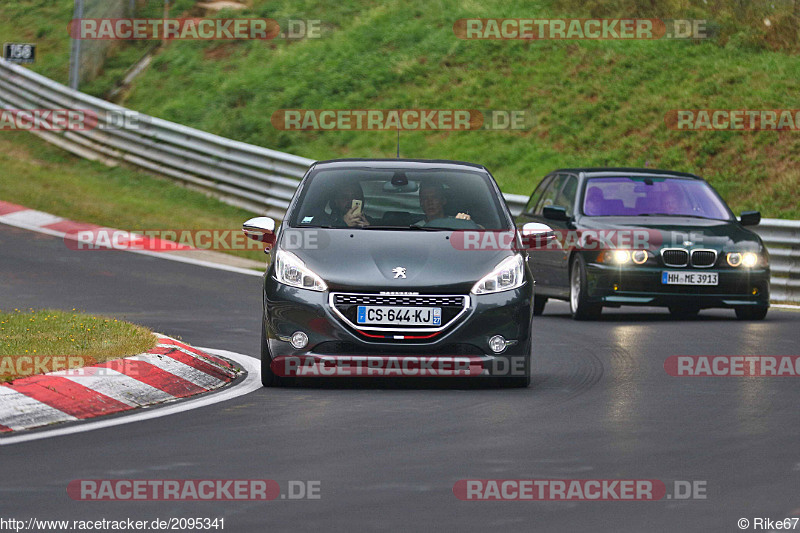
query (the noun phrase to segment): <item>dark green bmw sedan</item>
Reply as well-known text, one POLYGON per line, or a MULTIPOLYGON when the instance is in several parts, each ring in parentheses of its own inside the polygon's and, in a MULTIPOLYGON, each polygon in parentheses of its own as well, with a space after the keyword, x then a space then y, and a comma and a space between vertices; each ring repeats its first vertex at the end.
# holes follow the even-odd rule
POLYGON ((760 223, 760 212, 743 212, 738 220, 719 194, 705 181, 693 174, 649 169, 617 168, 576 168, 557 170, 546 176, 535 190, 517 221, 518 228, 532 221, 549 226, 556 236, 537 246, 525 246, 535 278, 534 314, 541 314, 549 298, 569 301, 573 319, 597 319, 603 307, 638 306, 665 306, 675 316, 694 317, 704 308, 732 308, 739 319, 761 320, 766 316, 769 305, 769 259, 767 250, 758 235, 746 228, 760 223))

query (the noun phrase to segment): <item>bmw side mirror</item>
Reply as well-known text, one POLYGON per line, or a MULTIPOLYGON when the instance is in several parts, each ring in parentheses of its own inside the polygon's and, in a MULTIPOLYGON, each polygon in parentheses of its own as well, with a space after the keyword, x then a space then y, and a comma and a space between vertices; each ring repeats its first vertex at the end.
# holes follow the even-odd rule
POLYGON ((256 241, 264 243, 267 247, 271 247, 274 241, 275 222, 272 218, 266 217, 257 217, 244 222, 242 229, 244 234, 249 238, 256 241))
POLYGON ((566 208, 559 206, 547 206, 543 208, 543 214, 544 218, 551 220, 558 221, 569 221, 569 216, 567 215, 566 208))
POLYGON ((740 223, 745 226, 751 226, 758 225, 761 220, 761 213, 758 211, 745 211, 741 213, 740 219, 740 223))

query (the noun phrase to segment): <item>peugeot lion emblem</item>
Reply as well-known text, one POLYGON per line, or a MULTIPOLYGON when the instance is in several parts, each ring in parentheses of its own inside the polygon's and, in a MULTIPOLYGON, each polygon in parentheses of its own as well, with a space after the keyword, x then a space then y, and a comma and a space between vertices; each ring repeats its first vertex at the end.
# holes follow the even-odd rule
POLYGON ((397 278, 406 279, 406 268, 397 266, 399 267, 395 267, 392 271, 394 274, 394 279, 399 279, 397 278))

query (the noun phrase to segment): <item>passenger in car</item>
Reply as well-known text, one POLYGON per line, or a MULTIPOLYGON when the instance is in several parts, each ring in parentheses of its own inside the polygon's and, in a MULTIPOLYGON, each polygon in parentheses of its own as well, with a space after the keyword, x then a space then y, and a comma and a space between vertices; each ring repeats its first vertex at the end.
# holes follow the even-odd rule
POLYGON ((662 203, 663 212, 669 214, 684 214, 688 212, 684 202, 678 192, 670 190, 663 196, 662 203))
POLYGON ((328 224, 334 227, 360 227, 369 226, 370 222, 364 214, 364 193, 360 186, 357 182, 350 181, 340 188, 336 190, 330 202, 331 213, 328 217, 328 224), (362 205, 360 210, 353 205, 353 200, 360 200, 362 205))

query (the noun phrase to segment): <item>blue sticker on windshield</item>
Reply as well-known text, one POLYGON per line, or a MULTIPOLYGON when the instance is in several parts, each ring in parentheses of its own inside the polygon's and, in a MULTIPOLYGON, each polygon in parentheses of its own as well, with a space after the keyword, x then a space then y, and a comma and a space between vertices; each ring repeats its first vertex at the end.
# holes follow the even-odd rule
POLYGON ((302 223, 310 223, 313 219, 315 217, 311 216, 308 216, 303 218, 302 223))

